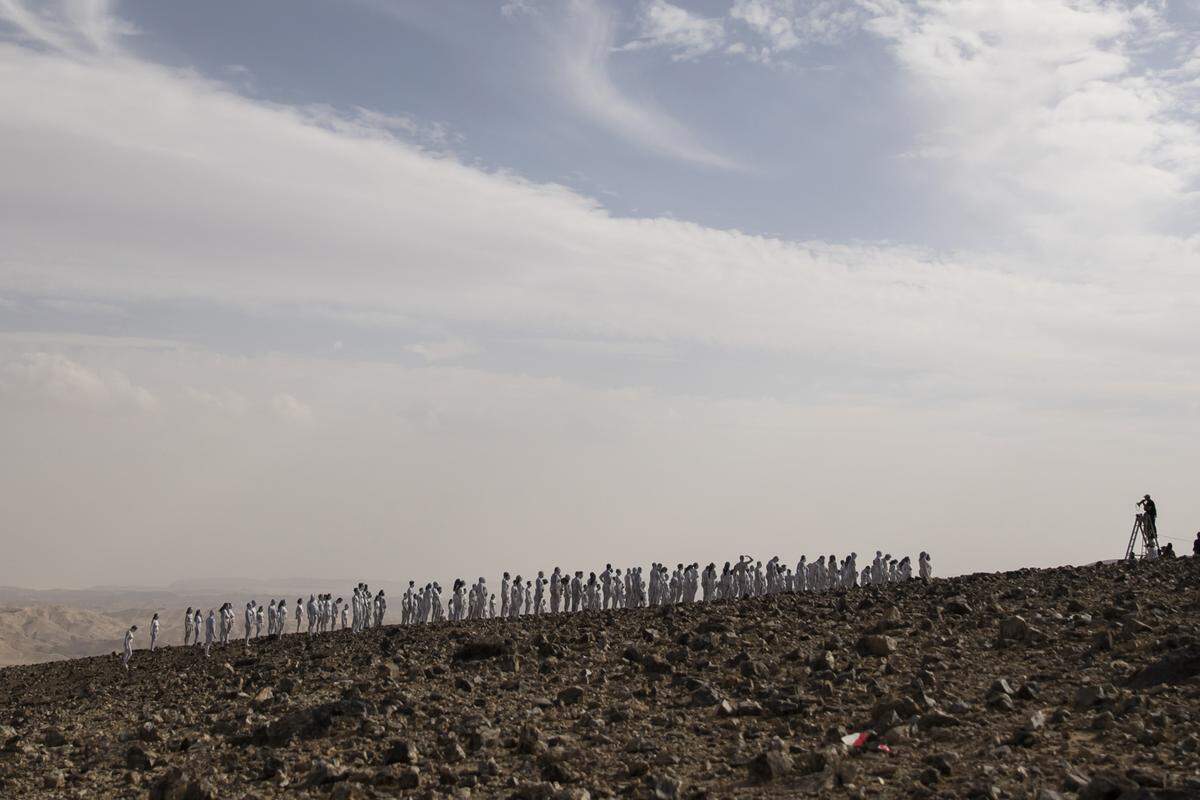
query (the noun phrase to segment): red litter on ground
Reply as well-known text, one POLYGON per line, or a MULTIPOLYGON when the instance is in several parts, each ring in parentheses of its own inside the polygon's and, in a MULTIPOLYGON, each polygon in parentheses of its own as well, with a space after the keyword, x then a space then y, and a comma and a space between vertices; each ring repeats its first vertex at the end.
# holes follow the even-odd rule
POLYGON ((886 744, 875 741, 877 734, 873 731, 869 730, 850 734, 841 737, 841 741, 852 748, 876 751, 886 753, 892 753, 890 747, 886 744))

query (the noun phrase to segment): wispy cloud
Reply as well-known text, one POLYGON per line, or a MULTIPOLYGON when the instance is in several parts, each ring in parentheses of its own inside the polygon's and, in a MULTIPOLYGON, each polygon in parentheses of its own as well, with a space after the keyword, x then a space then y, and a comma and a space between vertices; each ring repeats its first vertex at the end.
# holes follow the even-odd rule
POLYGON ((565 98, 580 111, 609 130, 643 149, 676 159, 723 169, 740 168, 736 161, 702 144, 694 133, 672 116, 650 101, 635 99, 616 85, 610 72, 609 62, 614 51, 618 19, 613 11, 594 0, 567 0, 552 18, 542 14, 540 24, 547 37, 554 56, 553 68, 560 79, 560 86, 565 98))
POLYGON ((459 338, 453 338, 444 340, 418 343, 406 346, 406 350, 420 356, 428 362, 436 362, 453 360, 480 353, 480 348, 475 343, 459 338))
POLYGON ((706 18, 695 15, 685 9, 662 0, 647 0, 639 9, 637 20, 637 37, 617 49, 628 51, 653 48, 662 48, 670 51, 673 60, 682 61, 694 59, 721 49, 725 44, 726 33, 723 20, 719 18, 706 18))
POLYGON ((47 402, 83 408, 155 412, 159 407, 158 398, 144 387, 136 385, 123 373, 116 370, 96 371, 59 353, 49 352, 26 352, 0 365, 0 391, 36 403, 47 402))
POLYGON ((306 426, 311 424, 314 420, 314 414, 312 408, 289 393, 278 393, 271 398, 271 407, 276 416, 281 420, 290 424, 306 426))

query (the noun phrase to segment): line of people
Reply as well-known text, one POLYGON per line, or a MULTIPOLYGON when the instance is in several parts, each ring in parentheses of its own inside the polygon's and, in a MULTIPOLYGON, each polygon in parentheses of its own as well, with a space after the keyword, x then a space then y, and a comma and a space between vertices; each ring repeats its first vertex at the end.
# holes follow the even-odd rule
MULTIPOLYGON (((662 563, 652 563, 647 577, 639 565, 622 570, 607 564, 601 573, 565 572, 556 566, 548 578, 542 570, 531 581, 504 572, 500 582, 499 603, 482 576, 470 586, 463 579, 455 579, 448 602, 443 602, 441 585, 436 581, 419 588, 410 580, 401 602, 401 625, 494 618, 514 618, 529 614, 572 613, 587 610, 625 609, 762 596, 784 592, 822 592, 872 585, 884 585, 914 578, 909 557, 898 559, 878 551, 871 563, 858 569, 856 552, 840 560, 834 554, 809 562, 803 555, 794 569, 775 557, 764 563, 742 554, 736 562, 726 562, 719 573, 714 562, 701 569, 697 563, 677 565, 673 572, 662 563)), ((271 600, 265 607, 253 600, 246 603, 243 618, 243 644, 263 635, 264 621, 268 638, 284 636, 293 620, 295 634, 306 624, 309 635, 350 628, 354 633, 383 625, 388 605, 383 589, 373 594, 365 582, 352 589, 350 603, 329 594, 311 594, 307 602, 298 597, 293 609, 285 599, 271 600)), ((184 645, 202 646, 207 657, 214 643, 228 644, 234 633, 235 615, 232 604, 225 603, 203 615, 200 608, 187 608, 184 619, 184 645)), ((932 575, 931 556, 922 550, 918 558, 918 577, 927 581, 932 575)), ((125 634, 123 665, 128 670, 137 626, 133 625, 125 634)), ((157 612, 151 622, 151 650, 156 649, 160 624, 157 612)))

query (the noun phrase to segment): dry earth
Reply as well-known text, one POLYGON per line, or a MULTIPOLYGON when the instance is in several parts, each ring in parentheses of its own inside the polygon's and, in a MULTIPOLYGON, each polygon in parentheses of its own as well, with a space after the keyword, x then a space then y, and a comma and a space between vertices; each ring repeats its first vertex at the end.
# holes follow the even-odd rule
POLYGON ((822 596, 786 596, 659 609, 380 629, 364 634, 298 635, 217 649, 207 661, 194 647, 137 653, 128 675, 113 656, 0 669, 0 794, 4 797, 270 798, 479 797, 545 798, 624 797, 833 797, 1200 798, 1200 565, 1190 559, 978 575, 822 596), (844 734, 874 729, 881 737, 858 749, 841 743, 844 734))

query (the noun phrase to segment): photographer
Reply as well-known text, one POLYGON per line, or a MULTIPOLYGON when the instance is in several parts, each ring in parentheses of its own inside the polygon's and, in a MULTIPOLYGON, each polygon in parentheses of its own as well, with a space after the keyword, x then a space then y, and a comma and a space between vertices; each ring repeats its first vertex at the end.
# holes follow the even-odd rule
POLYGON ((1156 506, 1150 495, 1146 494, 1142 500, 1137 503, 1138 506, 1143 508, 1144 518, 1148 531, 1155 539, 1157 538, 1156 519, 1157 513, 1156 506))

